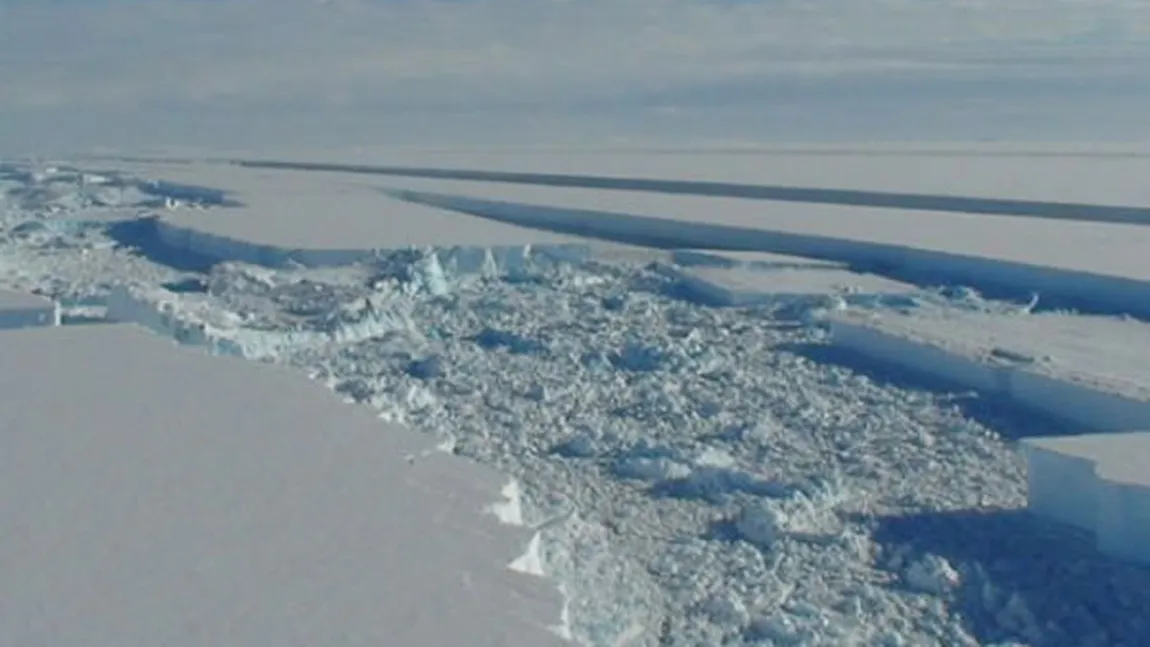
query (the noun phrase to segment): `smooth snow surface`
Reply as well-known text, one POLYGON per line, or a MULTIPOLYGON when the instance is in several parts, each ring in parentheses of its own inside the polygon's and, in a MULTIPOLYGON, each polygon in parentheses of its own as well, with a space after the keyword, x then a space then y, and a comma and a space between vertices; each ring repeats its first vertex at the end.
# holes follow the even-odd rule
POLYGON ((0 329, 17 328, 32 326, 47 326, 59 324, 59 310, 57 305, 50 300, 39 296, 8 291, 0 289, 0 329))
MULTIPOLYGON (((731 200, 645 195, 693 225, 685 231, 650 229, 650 220, 589 218, 571 224, 571 209, 516 208, 487 216, 535 218, 533 226, 563 224, 580 253, 538 253, 537 229, 508 247, 483 237, 462 248, 458 232, 426 230, 420 245, 385 248, 372 237, 355 260, 318 268, 275 256, 240 254, 246 247, 200 248, 214 259, 163 242, 157 225, 167 218, 241 218, 256 202, 289 207, 265 172, 133 164, 104 160, 98 168, 37 164, 9 165, 0 178, 0 288, 44 294, 60 302, 65 325, 111 320, 136 322, 183 343, 292 369, 428 439, 410 455, 416 467, 457 455, 501 472, 480 506, 529 543, 504 556, 502 573, 542 573, 564 596, 556 631, 592 647, 735 645, 977 645, 1090 646, 1150 644, 1150 570, 1098 553, 1090 536, 1027 513, 1027 466, 1015 439, 1066 431, 1003 399, 928 384, 840 354, 826 323, 845 312, 891 317, 948 313, 1027 318, 1050 302, 1044 285, 1082 296, 1114 277, 1068 284, 1049 272, 1012 275, 1023 301, 992 300, 971 287, 1001 260, 974 258, 959 272, 925 273, 940 256, 922 256, 902 275, 849 258, 869 231, 842 219, 822 224, 840 242, 806 239, 799 259, 793 238, 743 235, 724 252, 705 248, 731 200), (787 241, 791 258, 761 254, 763 241, 787 241), (595 242, 615 226, 621 246, 595 242), (84 177, 112 178, 100 191, 84 177), (259 186, 240 208, 245 186, 259 186)), ((371 208, 393 178, 277 171, 283 195, 335 195, 350 186, 348 206, 371 208)), ((1092 247, 1044 251, 1051 269, 1091 262, 1092 247)), ((598 210, 629 209, 630 192, 588 191, 598 210)), ((929 232, 933 214, 912 214, 924 246, 954 236, 951 227, 929 232)), ((971 240, 1013 219, 978 217, 968 225, 971 240)), ((759 201, 745 208, 769 220, 796 207, 759 201)), ((1069 330, 1083 320, 1082 357, 1091 349, 1090 321, 1066 314, 1069 330)), ((1124 313, 1140 305, 1111 292, 1110 308, 1124 313)), ((893 246, 871 260, 911 258, 910 249, 893 246)), ((568 190, 502 187, 537 191, 542 204, 568 190)), ((471 232, 472 216, 456 211, 451 220, 471 232)), ((871 210, 827 207, 847 219, 871 210)), ((1010 235, 1026 235, 1028 221, 1019 218, 1010 235)), ((1038 254, 1006 239, 1003 250, 1038 254)))
POLYGON ((4 430, 0 455, 0 506, 7 530, 0 541, 3 587, 0 620, 6 644, 103 645, 524 645, 561 644, 546 626, 558 622, 561 600, 545 581, 513 573, 507 567, 531 542, 531 531, 502 524, 483 509, 498 496, 501 479, 471 463, 430 450, 430 440, 395 425, 382 424, 367 408, 349 406, 288 369, 201 355, 132 327, 98 325, 0 334, 0 425, 4 430))
POLYGON ((830 319, 835 343, 864 354, 951 379, 961 385, 1007 396, 1025 405, 1076 424, 1084 430, 1125 431, 1150 427, 1150 323, 1131 320, 1051 314, 1005 314, 921 310, 905 313, 841 313, 830 319))
POLYGON ((671 258, 688 267, 670 266, 664 269, 667 275, 678 282, 677 288, 688 298, 718 306, 748 306, 789 298, 799 300, 832 296, 845 307, 848 303, 907 295, 914 291, 912 286, 875 276, 849 272, 847 268, 828 263, 820 264, 799 258, 768 254, 755 255, 741 254, 725 263, 708 259, 704 255, 679 252, 671 258))

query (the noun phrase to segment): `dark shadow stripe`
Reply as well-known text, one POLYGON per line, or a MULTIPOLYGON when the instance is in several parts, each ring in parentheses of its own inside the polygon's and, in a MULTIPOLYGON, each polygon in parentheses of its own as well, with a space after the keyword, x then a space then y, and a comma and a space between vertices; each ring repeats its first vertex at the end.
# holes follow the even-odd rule
POLYGON ((1150 225, 1150 207, 1126 206, 927 194, 767 185, 694 180, 669 180, 644 178, 411 167, 297 162, 266 160, 232 160, 233 165, 250 168, 386 175, 401 177, 522 184, 557 187, 621 190, 669 194, 900 209, 1000 216, 1009 216, 1119 224, 1150 225))

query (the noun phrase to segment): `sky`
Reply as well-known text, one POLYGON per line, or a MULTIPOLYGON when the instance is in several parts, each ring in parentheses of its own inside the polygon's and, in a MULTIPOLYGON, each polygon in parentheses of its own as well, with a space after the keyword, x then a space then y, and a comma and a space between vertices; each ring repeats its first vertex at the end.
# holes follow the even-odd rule
POLYGON ((298 146, 409 143, 668 141, 974 140, 978 139, 1150 141, 1150 68, 1150 0, 0 0, 0 148, 177 145, 258 147, 291 140, 298 146))

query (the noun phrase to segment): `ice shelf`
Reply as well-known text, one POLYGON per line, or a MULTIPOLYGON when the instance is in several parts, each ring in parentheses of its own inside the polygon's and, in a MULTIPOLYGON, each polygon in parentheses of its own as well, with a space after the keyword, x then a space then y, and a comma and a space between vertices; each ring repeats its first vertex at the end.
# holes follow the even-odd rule
POLYGON ((851 272, 842 265, 812 262, 806 259, 769 254, 741 254, 736 257, 692 255, 687 252, 676 252, 670 256, 678 263, 661 267, 662 273, 677 282, 677 289, 688 299, 718 306, 746 306, 783 300, 803 300, 833 296, 847 301, 905 294, 915 290, 913 286, 876 276, 851 272))
POLYGON ((848 263, 854 268, 877 268, 889 275, 929 283, 962 284, 1021 294, 1034 293, 1075 306, 1150 316, 1150 257, 1142 252, 1150 243, 1150 226, 1064 221, 1014 216, 991 216, 898 209, 790 203, 617 190, 545 187, 494 183, 385 177, 378 181, 395 189, 391 194, 419 204, 457 210, 508 223, 656 246, 770 252, 848 263))
POLYGON ((830 315, 834 344, 863 355, 984 392, 1007 396, 1032 409, 1071 422, 1086 431, 1104 431, 1077 436, 1030 437, 1021 442, 1027 459, 1029 487, 1028 506, 1034 514, 1094 532, 1101 551, 1150 565, 1150 433, 1140 431, 1150 427, 1150 325, 1134 321, 1053 314, 1008 316, 956 311, 874 315, 847 311, 830 315))
POLYGON ((36 295, 0 290, 0 329, 22 328, 26 327, 59 325, 60 315, 58 305, 49 299, 36 295))
POLYGON ((1150 157, 1106 150, 1098 144, 1046 147, 1015 142, 1005 143, 892 145, 871 143, 848 145, 712 149, 687 148, 658 151, 575 149, 496 151, 485 150, 401 151, 350 151, 318 155, 315 151, 304 151, 287 159, 398 167, 594 176, 648 178, 672 181, 714 181, 776 186, 899 192, 933 195, 1150 206, 1150 189, 1144 179, 1150 170, 1150 157))
POLYGON ((1064 437, 1026 439, 1023 443, 1028 465, 1029 509, 1038 515, 1073 525, 1094 533, 1100 550, 1122 558, 1150 565, 1150 432, 1127 432, 1064 437))
POLYGON ((1094 431, 1123 431, 1150 428, 1150 325, 1142 322, 1112 318, 1041 314, 1002 315, 969 311, 917 309, 905 314, 894 312, 879 314, 849 311, 830 315, 833 343, 882 361, 946 379, 956 384, 1009 397, 1023 405, 1094 431))
POLYGON ((327 330, 260 330, 245 328, 239 318, 214 314, 207 303, 198 303, 190 299, 182 301, 174 294, 161 288, 146 288, 136 285, 114 285, 110 291, 107 301, 106 317, 109 321, 136 324, 184 344, 201 347, 214 354, 238 356, 250 359, 275 359, 289 350, 335 343, 355 342, 404 329, 409 325, 401 308, 385 308, 367 313, 362 319, 327 330))
POLYGON ((562 601, 554 585, 525 571, 535 532, 523 526, 507 479, 431 447, 431 439, 380 421, 368 408, 350 405, 291 369, 183 349, 134 325, 99 325, 6 331, 0 334, 0 506, 6 529, 0 540, 0 620, 6 644, 70 646, 107 645, 520 645, 527 647, 565 644, 549 626, 560 622, 562 601))
POLYGON ((194 165, 143 169, 180 185, 209 186, 226 198, 223 206, 211 209, 174 208, 159 212, 156 219, 158 236, 167 245, 210 257, 273 266, 294 263, 307 266, 330 266, 350 263, 369 257, 377 250, 430 247, 489 250, 496 255, 514 255, 526 247, 540 253, 586 255, 586 240, 534 230, 392 199, 366 183, 301 172, 288 174, 214 166, 194 165))
MULTIPOLYGON (((517 184, 304 170, 289 168, 266 169, 204 163, 164 164, 155 162, 133 166, 134 171, 165 179, 172 186, 210 186, 237 206, 205 210, 173 209, 158 214, 158 234, 168 245, 210 256, 274 266, 290 262, 312 265, 340 264, 360 259, 376 250, 416 246, 501 248, 531 245, 537 250, 576 251, 591 237, 629 244, 671 248, 698 248, 779 253, 839 262, 916 282, 972 285, 983 290, 1027 294, 1034 291, 1061 307, 1150 317, 1150 257, 1141 252, 1150 244, 1150 226, 1057 220, 1064 209, 1051 202, 1040 208, 1042 217, 976 215, 908 209, 797 203, 613 189, 517 184)), ((1089 216, 1089 204, 1066 209, 1089 216)), ((985 186, 982 195, 999 196, 1001 192, 985 186)), ((1150 213, 1136 200, 1131 210, 1150 213)))

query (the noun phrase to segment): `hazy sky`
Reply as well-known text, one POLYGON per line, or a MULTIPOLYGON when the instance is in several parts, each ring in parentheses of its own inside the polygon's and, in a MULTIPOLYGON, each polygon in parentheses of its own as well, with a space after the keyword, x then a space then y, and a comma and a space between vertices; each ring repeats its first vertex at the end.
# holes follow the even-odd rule
POLYGON ((230 0, 0 0, 0 149, 58 140, 86 145, 136 140, 150 144, 290 138, 340 144, 360 141, 645 138, 649 139, 708 138, 766 140, 982 138, 1150 139, 1150 0, 230 0))

